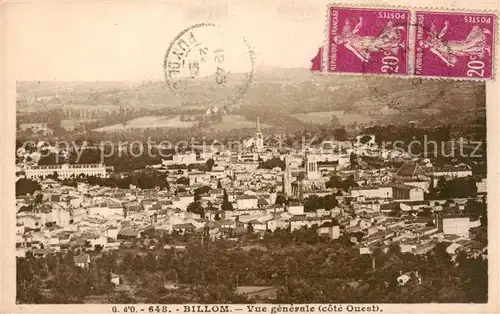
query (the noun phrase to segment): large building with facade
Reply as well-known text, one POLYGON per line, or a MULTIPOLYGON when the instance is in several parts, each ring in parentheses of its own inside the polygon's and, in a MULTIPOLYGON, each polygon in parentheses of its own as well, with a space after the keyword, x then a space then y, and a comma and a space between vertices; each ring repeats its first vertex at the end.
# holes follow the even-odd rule
POLYGON ((65 179, 73 177, 77 177, 81 175, 90 176, 102 177, 106 177, 106 166, 103 164, 63 164, 61 165, 31 166, 27 167, 24 171, 26 178, 30 179, 45 178, 56 173, 59 179, 65 179))
POLYGON ((285 155, 285 170, 283 176, 283 192, 286 197, 290 197, 298 199, 302 199, 304 193, 312 191, 324 190, 328 179, 327 177, 322 177, 318 167, 318 163, 316 155, 306 154, 304 161, 304 168, 298 168, 293 169, 292 163, 289 157, 285 155))

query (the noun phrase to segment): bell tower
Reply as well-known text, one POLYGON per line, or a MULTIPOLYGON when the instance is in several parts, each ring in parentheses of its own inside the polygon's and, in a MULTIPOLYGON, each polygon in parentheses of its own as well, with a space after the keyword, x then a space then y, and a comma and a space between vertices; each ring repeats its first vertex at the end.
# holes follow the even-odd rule
POLYGON ((307 154, 306 157, 305 163, 306 169, 306 178, 309 180, 315 180, 320 178, 320 173, 318 169, 317 159, 316 159, 314 155, 307 154))
POLYGON ((260 122, 259 117, 257 117, 256 131, 253 136, 254 140, 254 146, 256 151, 258 152, 262 152, 264 147, 264 144, 263 135, 261 131, 260 122))
POLYGON ((291 164, 290 157, 285 155, 284 160, 285 166, 283 178, 283 194, 287 197, 291 196, 292 194, 292 187, 291 182, 292 178, 291 171, 291 164))

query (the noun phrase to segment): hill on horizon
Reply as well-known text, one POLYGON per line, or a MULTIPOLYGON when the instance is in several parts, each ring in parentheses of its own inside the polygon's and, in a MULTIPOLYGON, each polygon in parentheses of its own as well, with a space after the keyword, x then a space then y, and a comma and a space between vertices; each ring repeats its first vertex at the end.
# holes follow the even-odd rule
POLYGON ((477 110, 485 110, 485 84, 481 82, 425 79, 392 78, 372 76, 352 76, 325 74, 314 74, 305 68, 292 68, 288 69, 268 69, 264 71, 257 70, 254 74, 251 82, 246 90, 241 90, 241 81, 244 74, 232 73, 228 84, 230 93, 244 92, 237 104, 226 104, 218 99, 214 101, 217 91, 205 88, 204 79, 194 80, 190 86, 190 95, 194 98, 188 101, 173 94, 165 81, 127 82, 17 82, 17 111, 24 112, 72 107, 81 109, 96 108, 113 111, 121 106, 143 108, 206 108, 214 106, 227 106, 230 114, 240 114, 251 117, 260 116, 262 122, 272 125, 283 123, 284 116, 298 123, 326 124, 334 123, 346 125, 358 121, 362 123, 381 123, 385 124, 415 120, 427 121, 431 124, 436 122, 451 121, 465 115, 475 115, 477 110))

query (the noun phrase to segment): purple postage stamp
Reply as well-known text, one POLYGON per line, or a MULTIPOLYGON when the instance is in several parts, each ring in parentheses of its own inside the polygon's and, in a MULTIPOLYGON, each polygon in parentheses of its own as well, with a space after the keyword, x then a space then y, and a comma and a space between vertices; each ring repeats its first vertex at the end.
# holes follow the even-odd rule
POLYGON ((452 77, 459 78, 480 78, 489 79, 493 78, 493 52, 496 18, 495 14, 436 12, 416 11, 417 24, 415 45, 414 74, 420 76, 452 77))
POLYGON ((328 14, 328 41, 327 72, 334 72, 403 75, 408 75, 409 53, 409 41, 410 11, 406 10, 375 8, 354 8, 330 6, 328 14))

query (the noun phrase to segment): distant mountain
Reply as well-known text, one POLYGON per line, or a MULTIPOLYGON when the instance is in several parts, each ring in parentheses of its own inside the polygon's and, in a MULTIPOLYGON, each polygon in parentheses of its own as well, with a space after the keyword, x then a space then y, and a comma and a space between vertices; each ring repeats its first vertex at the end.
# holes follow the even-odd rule
POLYGON ((421 80, 415 79, 354 76, 323 75, 313 74, 308 69, 282 69, 278 71, 256 73, 255 79, 244 100, 245 106, 241 108, 256 107, 254 111, 258 112, 265 117, 271 117, 279 115, 296 115, 300 113, 305 114, 313 112, 321 112, 322 119, 315 119, 319 124, 333 119, 335 123, 346 124, 354 122, 358 116, 360 123, 370 121, 387 124, 392 123, 401 123, 413 120, 426 120, 430 123, 452 120, 459 116, 475 114, 476 109, 485 109, 485 83, 471 82, 459 82, 448 80, 421 80))
POLYGON ((277 69, 257 68, 248 85, 244 83, 250 78, 247 74, 233 73, 228 76, 226 88, 218 89, 213 83, 207 88, 207 78, 191 81, 187 91, 188 95, 183 98, 174 95, 164 81, 153 81, 137 83, 123 82, 19 82, 17 87, 18 97, 18 111, 29 110, 33 107, 53 108, 59 106, 84 106, 106 108, 112 110, 118 106, 151 107, 198 107, 206 109, 214 107, 226 107, 228 113, 241 114, 252 117, 260 116, 263 123, 278 125, 287 121, 292 124, 310 123, 317 124, 332 123, 349 124, 357 121, 389 124, 418 120, 429 124, 455 120, 459 117, 475 115, 477 109, 483 110, 485 106, 485 83, 444 80, 419 80, 415 79, 315 74, 304 68, 277 69), (319 112, 316 119, 312 112, 319 112))

